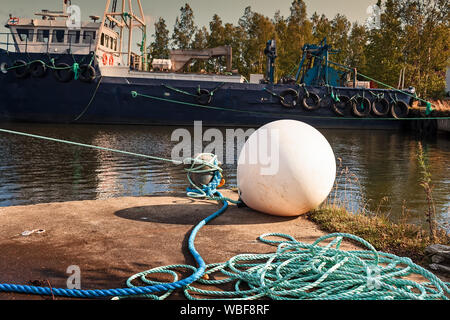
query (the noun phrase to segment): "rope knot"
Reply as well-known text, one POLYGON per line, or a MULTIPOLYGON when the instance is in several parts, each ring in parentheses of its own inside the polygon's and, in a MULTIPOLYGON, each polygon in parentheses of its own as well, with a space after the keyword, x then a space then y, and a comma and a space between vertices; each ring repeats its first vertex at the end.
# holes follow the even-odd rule
POLYGON ((184 164, 190 164, 190 167, 185 169, 190 185, 191 186, 186 189, 188 197, 197 198, 213 198, 218 188, 222 181, 222 169, 220 168, 220 164, 216 155, 208 153, 197 154, 196 158, 188 158, 184 160, 184 164))
POLYGON ((74 79, 77 80, 78 80, 79 76, 79 72, 80 68, 79 64, 75 62, 72 66, 72 68, 74 75, 74 79))

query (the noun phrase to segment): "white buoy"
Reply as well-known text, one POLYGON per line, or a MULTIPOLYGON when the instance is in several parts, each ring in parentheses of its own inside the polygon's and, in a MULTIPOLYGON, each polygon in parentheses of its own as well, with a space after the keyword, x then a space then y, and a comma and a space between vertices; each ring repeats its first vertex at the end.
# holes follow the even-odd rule
POLYGON ((239 156, 237 172, 237 183, 241 198, 246 205, 254 210, 273 215, 282 216, 298 216, 318 207, 327 197, 333 187, 336 176, 336 161, 332 148, 324 136, 317 130, 311 126, 302 122, 293 120, 280 120, 265 125, 252 134, 245 144, 239 156))

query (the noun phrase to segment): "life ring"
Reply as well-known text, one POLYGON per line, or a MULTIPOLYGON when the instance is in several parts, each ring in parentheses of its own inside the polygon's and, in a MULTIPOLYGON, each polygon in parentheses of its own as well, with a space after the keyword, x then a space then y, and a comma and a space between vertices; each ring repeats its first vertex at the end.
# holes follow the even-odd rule
POLYGON ((64 83, 71 81, 73 78, 74 74, 72 69, 68 64, 64 63, 60 63, 56 65, 54 71, 54 75, 57 80, 64 83))
POLYGON ((108 57, 106 53, 104 53, 102 57, 102 59, 103 65, 107 65, 108 61, 108 57))
POLYGON ((393 103, 391 107, 391 114, 394 118, 398 119, 407 117, 409 113, 409 107, 405 102, 401 101, 396 101, 398 102, 393 103))
POLYGON ((114 58, 112 54, 109 58, 109 65, 112 66, 114 65, 114 58))
POLYGON ((363 97, 359 97, 354 100, 352 104, 353 114, 358 117, 367 117, 370 113, 372 108, 371 107, 371 103, 369 99, 363 97))
POLYGON ((211 103, 212 97, 209 91, 205 89, 200 89, 197 94, 197 98, 196 98, 198 103, 203 105, 207 105, 211 103))
POLYGON ((311 111, 316 110, 320 107, 320 103, 321 99, 320 98, 317 94, 313 93, 308 93, 307 95, 303 97, 302 101, 303 107, 307 110, 311 111))
POLYGON ((27 77, 30 73, 30 69, 28 65, 29 64, 22 60, 16 60, 13 65, 14 69, 13 68, 16 77, 19 79, 22 79, 27 77))
POLYGON ((288 89, 284 91, 279 95, 280 99, 280 103, 283 104, 281 105, 287 108, 295 108, 297 104, 298 98, 298 94, 296 90, 292 89, 288 89))
POLYGON ((338 115, 341 116, 345 116, 349 109, 351 108, 350 99, 348 96, 338 96, 338 101, 334 101, 331 106, 333 111, 338 115))
POLYGON ((40 61, 34 61, 30 66, 30 72, 32 76, 36 78, 40 78, 44 77, 47 71, 47 67, 46 67, 45 63, 44 63, 40 61))
POLYGON ((80 81, 88 83, 93 81, 96 77, 96 72, 94 68, 90 65, 85 64, 80 66, 80 70, 79 77, 80 81))
POLYGON ((18 17, 11 17, 8 21, 8 25, 13 26, 18 25, 18 24, 20 20, 18 17))
POLYGON ((390 105, 388 101, 384 98, 380 98, 382 99, 377 99, 373 101, 372 106, 372 111, 375 115, 380 116, 385 116, 389 113, 390 109, 390 105))

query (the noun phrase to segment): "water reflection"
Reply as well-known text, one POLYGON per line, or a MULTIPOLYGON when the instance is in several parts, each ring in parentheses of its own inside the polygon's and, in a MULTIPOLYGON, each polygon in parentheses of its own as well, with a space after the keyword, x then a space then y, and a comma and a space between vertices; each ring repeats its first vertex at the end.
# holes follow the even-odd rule
MULTIPOLYGON (((20 205, 60 201, 103 199, 124 196, 140 196, 184 192, 187 184, 183 169, 169 163, 152 161, 94 149, 90 149, 7 134, 0 134, 0 206, 20 205)), ((424 212, 427 208, 425 194, 419 183, 420 173, 416 160, 417 140, 409 134, 390 131, 320 130, 331 144, 340 163, 338 175, 338 190, 331 193, 330 198, 337 197, 353 211, 368 210, 374 212, 388 212, 393 220, 401 218, 401 212, 407 213, 409 222, 424 224, 424 212)), ((170 142, 174 128, 133 126, 83 126, 7 124, 4 128, 133 152, 170 158, 172 149, 178 142, 170 142)), ((425 154, 428 160, 434 186, 434 196, 440 224, 449 230, 450 180, 450 141, 443 136, 423 143, 425 154)), ((224 164, 229 186, 236 186, 236 165, 224 164)), ((235 148, 235 160, 238 155, 235 148)))

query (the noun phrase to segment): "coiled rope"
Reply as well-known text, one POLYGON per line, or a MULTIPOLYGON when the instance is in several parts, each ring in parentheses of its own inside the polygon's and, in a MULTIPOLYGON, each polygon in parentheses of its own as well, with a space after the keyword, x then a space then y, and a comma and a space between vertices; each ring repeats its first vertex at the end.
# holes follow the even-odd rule
MULTIPOLYGON (((364 240, 354 235, 338 233, 322 236, 312 244, 299 242, 289 235, 273 233, 260 236, 259 240, 267 244, 277 246, 276 252, 269 254, 243 254, 235 256, 225 263, 207 265, 195 248, 195 238, 202 227, 225 212, 228 207, 228 201, 216 188, 218 179, 222 174, 218 167, 217 156, 210 161, 201 160, 199 156, 187 162, 194 162, 186 171, 192 173, 205 173, 214 172, 214 177, 210 183, 199 188, 189 179, 194 188, 188 188, 188 192, 197 194, 207 198, 220 200, 222 208, 198 223, 191 232, 188 242, 189 251, 197 263, 197 267, 186 265, 174 265, 156 268, 133 275, 127 281, 128 288, 85 290, 42 287, 13 284, 0 284, 0 292, 8 292, 86 298, 113 297, 145 297, 153 299, 165 299, 176 289, 184 288, 185 296, 189 299, 201 299, 196 296, 212 296, 217 299, 230 299, 253 300, 265 297, 276 300, 309 299, 347 300, 404 299, 432 300, 441 299, 449 300, 445 294, 450 294, 449 283, 445 283, 430 272, 414 263, 408 258, 401 258, 391 254, 376 251, 374 247, 364 240), (339 249, 344 237, 357 242, 370 249, 363 251, 344 251, 339 249), (193 285, 193 283, 208 285, 233 285, 235 290, 206 290, 193 285), (149 280, 146 276, 162 273, 172 275, 174 279, 171 283, 149 280), (191 276, 179 281, 176 270, 181 268, 192 271, 191 276), (412 274, 421 275, 430 282, 420 283, 403 278, 412 274), (335 238, 328 244, 320 247, 319 243, 329 238, 335 238), (139 278, 144 286, 137 286, 132 283, 139 278), (285 240, 268 240, 272 236, 280 237, 285 240), (218 273, 217 279, 208 279, 218 273), (162 297, 155 294, 163 293, 162 297)), ((13 134, 102 150, 143 157, 154 160, 169 161, 175 164, 183 164, 173 160, 84 144, 9 130, 0 129, 0 132, 13 134)))
POLYGON ((206 290, 194 285, 185 286, 184 293, 188 299, 202 300, 196 296, 244 300, 253 300, 263 298, 269 298, 275 300, 297 300, 301 299, 318 300, 432 300, 440 299, 448 300, 449 283, 445 283, 427 270, 415 264, 408 258, 403 258, 390 254, 376 251, 372 245, 359 237, 349 234, 338 233, 322 236, 312 244, 299 242, 289 235, 275 233, 260 235, 259 240, 264 243, 277 246, 276 252, 268 254, 243 254, 235 256, 225 263, 208 265, 206 273, 209 277, 216 274, 217 280, 199 279, 196 284, 210 285, 233 285, 234 290, 206 290), (346 251, 338 249, 344 238, 350 239, 368 248, 370 250, 346 251), (421 283, 403 278, 413 274, 419 274, 429 282, 421 283), (318 244, 327 239, 334 239, 323 247, 318 244), (269 237, 282 237, 281 241, 266 239, 269 237))
MULTIPOLYGON (((275 300, 438 300, 448 300, 449 283, 445 283, 429 271, 415 264, 408 258, 403 258, 390 254, 376 251, 372 245, 363 239, 351 234, 338 233, 322 236, 312 244, 299 242, 289 235, 276 233, 270 233, 259 236, 261 242, 277 247, 276 252, 267 254, 243 254, 234 256, 227 262, 207 265, 205 275, 194 283, 188 285, 183 289, 187 299, 192 300, 228 299, 233 300, 254 300, 264 298, 275 300), (370 250, 348 251, 340 250, 340 246, 344 238, 352 240, 368 248, 370 250), (429 281, 421 283, 403 278, 415 274, 429 281), (200 286, 217 286, 222 290, 207 290, 200 286), (323 247, 318 244, 328 239, 334 239, 323 247), (284 240, 270 240, 269 237, 278 237, 284 240)), ((127 285, 133 288, 136 281, 147 284, 156 285, 164 283, 147 279, 158 274, 170 274, 176 282, 179 270, 197 271, 194 267, 187 265, 172 265, 153 269, 133 275, 127 281, 127 285)), ((170 296, 171 291, 160 296, 154 295, 143 295, 142 297, 158 300, 163 300, 170 296)))

